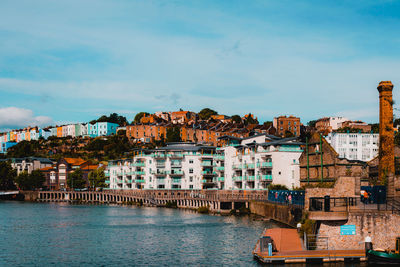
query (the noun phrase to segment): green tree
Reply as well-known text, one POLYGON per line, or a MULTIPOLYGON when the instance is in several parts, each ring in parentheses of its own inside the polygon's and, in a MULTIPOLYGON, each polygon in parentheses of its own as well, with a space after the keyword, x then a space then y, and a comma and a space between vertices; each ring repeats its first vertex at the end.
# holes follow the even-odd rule
POLYGON ((241 123, 242 121, 241 117, 238 115, 233 115, 231 118, 233 122, 237 123, 241 123))
POLYGON ((115 123, 121 126, 126 126, 128 122, 127 121, 126 117, 118 115, 117 113, 112 113, 108 116, 104 115, 99 118, 99 119, 91 121, 92 124, 96 122, 104 122, 115 123))
POLYGON ((83 176, 83 173, 81 169, 79 168, 73 172, 68 174, 67 180, 67 184, 69 188, 80 189, 85 188, 86 186, 86 182, 83 176))
POLYGON ((251 124, 259 124, 258 120, 254 118, 254 117, 250 112, 245 118, 244 122, 246 125, 251 124))
POLYGON ((147 116, 150 114, 146 112, 140 112, 136 114, 133 122, 131 123, 140 123, 141 118, 145 116, 147 116))
POLYGON ((104 188, 105 187, 106 187, 105 181, 106 179, 103 168, 98 168, 98 169, 91 171, 88 176, 89 183, 90 187, 94 189, 98 187, 104 188))
POLYGON ((308 122, 307 125, 311 127, 315 128, 315 126, 317 122, 317 120, 312 120, 308 122))
POLYGON ((209 108, 205 108, 201 110, 198 114, 200 118, 200 119, 205 120, 209 119, 212 115, 218 115, 218 112, 215 111, 209 108))
POLYGON ((0 190, 12 190, 16 189, 15 183, 14 182, 16 178, 17 174, 16 170, 14 170, 9 162, 0 162, 0 190))
POLYGON ((43 174, 38 170, 34 170, 30 175, 26 172, 21 172, 16 178, 16 182, 19 188, 23 190, 32 190, 42 188, 45 181, 45 178, 43 174))
POLYGON ((177 127, 168 128, 166 134, 166 141, 167 143, 174 142, 180 142, 181 140, 180 132, 180 128, 176 126, 177 127))
POLYGON ((35 140, 29 141, 24 140, 15 145, 8 150, 7 156, 10 158, 16 158, 34 156, 38 156, 40 155, 36 152, 40 150, 40 146, 38 141, 35 140))
POLYGON ((374 133, 379 133, 379 123, 373 123, 375 124, 370 124, 371 126, 371 131, 374 133))
POLYGON ((291 131, 287 130, 286 129, 284 136, 285 138, 294 137, 294 135, 291 131))

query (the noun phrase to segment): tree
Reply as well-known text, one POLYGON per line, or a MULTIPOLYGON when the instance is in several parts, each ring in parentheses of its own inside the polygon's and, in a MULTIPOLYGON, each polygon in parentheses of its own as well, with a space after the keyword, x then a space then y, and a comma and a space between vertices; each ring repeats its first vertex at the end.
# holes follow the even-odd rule
POLYGON ((215 111, 209 108, 205 108, 201 110, 198 114, 200 118, 200 119, 205 120, 209 119, 212 115, 218 115, 218 112, 215 111))
POLYGON ((245 125, 252 124, 259 124, 258 120, 253 118, 255 117, 250 113, 246 116, 245 117, 244 121, 245 125))
POLYGON ((40 150, 40 146, 38 141, 35 140, 29 141, 24 140, 13 146, 14 147, 9 148, 7 155, 10 158, 17 158, 33 156, 38 156, 36 151, 40 150))
POLYGON ((30 175, 26 172, 22 172, 17 176, 15 181, 20 189, 25 190, 32 190, 40 188, 42 188, 45 181, 45 178, 43 174, 38 170, 34 170, 30 175))
POLYGON ((271 184, 269 185, 268 186, 268 190, 290 190, 287 187, 287 186, 279 184, 271 184))
POLYGON ((86 186, 86 182, 84 178, 83 177, 83 173, 81 169, 79 168, 73 172, 68 174, 67 180, 67 184, 69 188, 80 189, 85 188, 86 186))
POLYGON ((394 140, 394 144, 398 146, 400 146, 400 132, 397 132, 395 135, 394 140))
POLYGON ((106 179, 103 168, 99 168, 99 169, 94 170, 89 173, 88 178, 90 187, 94 189, 98 187, 102 187, 100 188, 106 187, 105 181, 106 179))
POLYGON ((242 121, 241 117, 238 115, 233 115, 231 118, 233 122, 237 123, 241 123, 242 121))
POLYGON ((140 120, 143 118, 141 117, 147 116, 150 114, 146 112, 140 112, 136 114, 133 122, 131 123, 140 123, 140 120))
POLYGON ((287 130, 286 129, 284 136, 285 138, 294 137, 294 135, 291 131, 287 130))
POLYGON ((374 123, 376 124, 370 124, 371 126, 371 131, 374 133, 379 133, 379 123, 374 123))
POLYGON ((180 132, 180 128, 178 127, 167 128, 166 138, 166 142, 168 143, 173 142, 180 142, 181 140, 180 132))
POLYGON ((97 122, 104 122, 115 123, 119 125, 120 126, 126 126, 128 123, 126 117, 118 115, 117 113, 112 113, 108 116, 104 115, 99 118, 99 119, 91 121, 90 123, 93 124, 97 122))
POLYGON ((0 162, 0 190, 12 190, 16 189, 15 183, 14 182, 17 175, 17 171, 12 168, 10 163, 8 162, 0 162))
POLYGON ((311 127, 315 128, 315 126, 317 122, 317 120, 312 120, 308 122, 307 125, 311 127))

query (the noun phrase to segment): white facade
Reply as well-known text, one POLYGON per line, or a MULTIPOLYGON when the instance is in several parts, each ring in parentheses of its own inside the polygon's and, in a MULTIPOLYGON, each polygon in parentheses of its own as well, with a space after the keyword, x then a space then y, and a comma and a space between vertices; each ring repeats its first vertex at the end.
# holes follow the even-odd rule
POLYGON ((188 143, 182 144, 170 145, 166 147, 155 150, 150 153, 137 155, 131 160, 111 161, 106 172, 106 176, 110 177, 108 181, 111 189, 197 189, 214 188, 218 185, 214 181, 213 165, 212 164, 214 147, 200 146, 188 143))
POLYGON ((62 125, 62 137, 67 137, 68 135, 68 125, 64 125, 63 127, 62 125))
POLYGON ((224 165, 224 168, 216 169, 219 176, 217 179, 225 182, 219 182, 219 188, 232 190, 236 189, 249 190, 253 189, 258 190, 265 190, 269 184, 279 184, 284 185, 290 189, 300 186, 300 178, 299 159, 302 152, 300 145, 295 138, 280 139, 275 137, 271 138, 264 135, 260 135, 252 138, 247 138, 240 141, 219 149, 220 153, 221 162, 218 166, 224 165))
POLYGON ((342 123, 346 121, 349 121, 349 119, 344 117, 330 117, 329 119, 329 123, 332 130, 336 130, 342 127, 342 123))
POLYGON ((263 134, 252 138, 243 139, 235 138, 236 144, 230 144, 224 147, 215 149, 211 147, 185 143, 172 145, 136 156, 131 160, 111 161, 107 169, 106 174, 109 178, 108 182, 111 189, 216 189, 243 190, 265 190, 270 183, 284 185, 291 189, 300 185, 300 177, 299 160, 302 150, 295 138, 281 139, 277 137, 270 138, 263 134))
POLYGON ((67 136, 76 137, 76 135, 75 124, 73 124, 65 126, 67 127, 67 136))
POLYGON ((378 155, 379 149, 379 134, 371 133, 337 133, 333 132, 328 135, 326 139, 339 155, 339 157, 344 158, 351 160, 369 161, 378 155))

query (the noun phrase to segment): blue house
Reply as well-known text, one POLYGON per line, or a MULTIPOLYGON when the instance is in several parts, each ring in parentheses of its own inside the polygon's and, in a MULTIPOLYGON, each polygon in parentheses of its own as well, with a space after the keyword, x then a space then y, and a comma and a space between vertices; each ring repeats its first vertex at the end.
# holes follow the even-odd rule
POLYGON ((106 122, 98 122, 94 124, 92 124, 88 123, 88 135, 93 138, 96 137, 103 136, 107 136, 116 134, 117 127, 119 127, 119 125, 114 123, 106 122))
POLYGON ((11 147, 17 144, 16 142, 0 142, 0 153, 4 153, 3 154, 7 153, 7 150, 11 147))

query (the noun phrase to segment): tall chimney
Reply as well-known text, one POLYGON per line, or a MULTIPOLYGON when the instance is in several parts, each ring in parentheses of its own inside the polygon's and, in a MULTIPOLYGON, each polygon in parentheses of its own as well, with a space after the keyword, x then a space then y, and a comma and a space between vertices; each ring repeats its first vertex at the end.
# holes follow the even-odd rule
MULTIPOLYGON (((379 118, 379 162, 378 175, 379 183, 383 185, 385 182, 390 185, 395 173, 394 150, 394 141, 393 118, 393 104, 392 95, 393 85, 391 81, 381 81, 378 86, 380 111, 379 118)), ((388 188, 388 193, 392 188, 388 188)))

